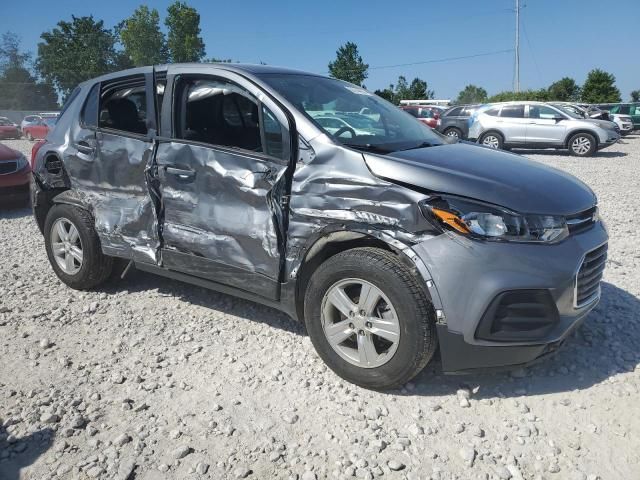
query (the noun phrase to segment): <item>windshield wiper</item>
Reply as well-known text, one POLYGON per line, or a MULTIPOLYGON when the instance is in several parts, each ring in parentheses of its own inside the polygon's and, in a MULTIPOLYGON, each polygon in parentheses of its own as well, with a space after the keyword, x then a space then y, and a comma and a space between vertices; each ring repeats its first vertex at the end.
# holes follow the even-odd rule
POLYGON ((404 151, 417 149, 431 147, 435 145, 429 142, 423 142, 419 144, 411 147, 399 150, 397 151, 404 151))
POLYGON ((383 148, 375 145, 369 144, 357 144, 343 143, 343 145, 352 148, 363 151, 366 151, 374 153, 382 153, 386 154, 392 151, 387 148, 383 148))

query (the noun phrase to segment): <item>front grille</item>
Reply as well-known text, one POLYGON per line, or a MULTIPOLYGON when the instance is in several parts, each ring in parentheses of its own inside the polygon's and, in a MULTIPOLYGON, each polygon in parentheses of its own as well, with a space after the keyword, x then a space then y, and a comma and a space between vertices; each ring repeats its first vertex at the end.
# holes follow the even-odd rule
POLYGON ((3 161, 5 162, 0 162, 0 175, 8 174, 13 173, 17 171, 18 162, 16 161, 3 161))
POLYGON ((605 242, 605 244, 587 253, 576 276, 575 291, 575 307, 581 307, 590 303, 600 294, 600 285, 607 258, 607 250, 608 246, 605 242))
POLYGON ((566 217, 567 224, 570 234, 574 234, 587 229, 592 226, 594 222, 597 217, 597 205, 587 210, 566 217))

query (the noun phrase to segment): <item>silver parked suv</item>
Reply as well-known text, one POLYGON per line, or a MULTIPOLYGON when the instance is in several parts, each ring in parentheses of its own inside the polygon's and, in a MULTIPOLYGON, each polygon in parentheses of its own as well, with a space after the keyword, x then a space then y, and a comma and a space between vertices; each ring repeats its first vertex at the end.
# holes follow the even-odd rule
POLYGON ((317 352, 327 365, 348 381, 371 388, 394 388, 410 380, 430 361, 439 345, 443 370, 453 372, 527 363, 552 353, 598 303, 607 249, 607 231, 599 218, 595 193, 576 178, 513 154, 491 150, 436 133, 409 114, 358 86, 313 74, 262 65, 218 64, 176 64, 123 71, 85 82, 72 93, 53 131, 34 150, 32 193, 34 211, 53 271, 73 289, 96 288, 116 273, 126 275, 125 265, 270 305, 303 322, 317 352), (338 128, 325 119, 341 120, 338 128))
POLYGON ((547 148, 568 149, 573 156, 590 156, 595 152, 616 142, 620 137, 613 122, 583 118, 578 115, 542 102, 506 102, 506 103, 487 105, 484 109, 479 109, 471 120, 469 139, 493 148, 547 148))

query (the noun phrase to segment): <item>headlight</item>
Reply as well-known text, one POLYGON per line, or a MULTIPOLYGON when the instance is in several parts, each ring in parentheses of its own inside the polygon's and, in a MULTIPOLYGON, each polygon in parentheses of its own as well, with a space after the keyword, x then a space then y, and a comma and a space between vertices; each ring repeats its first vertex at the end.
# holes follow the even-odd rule
POLYGON ((23 155, 21 155, 17 160, 17 171, 21 170, 28 166, 29 164, 25 156, 23 155))
POLYGON ((543 242, 547 243, 559 241, 567 237, 569 232, 565 218, 561 216, 543 215, 522 215, 497 206, 453 196, 434 196, 420 202, 420 207, 426 218, 444 229, 453 230, 463 235, 487 240, 525 242, 543 242))

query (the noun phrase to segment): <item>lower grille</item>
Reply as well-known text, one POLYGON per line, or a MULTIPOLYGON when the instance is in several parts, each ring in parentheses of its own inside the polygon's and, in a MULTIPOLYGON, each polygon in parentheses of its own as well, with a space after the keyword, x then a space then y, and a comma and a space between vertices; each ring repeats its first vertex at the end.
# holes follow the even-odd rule
POLYGON ((0 175, 13 173, 17 171, 18 162, 16 161, 6 161, 4 162, 0 162, 0 175))
POLYGON ((576 276, 575 293, 575 307, 579 308, 590 303, 600 295, 600 284, 606 264, 608 244, 605 244, 587 253, 576 276))

